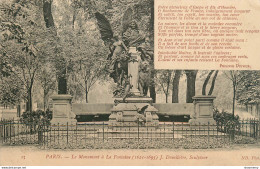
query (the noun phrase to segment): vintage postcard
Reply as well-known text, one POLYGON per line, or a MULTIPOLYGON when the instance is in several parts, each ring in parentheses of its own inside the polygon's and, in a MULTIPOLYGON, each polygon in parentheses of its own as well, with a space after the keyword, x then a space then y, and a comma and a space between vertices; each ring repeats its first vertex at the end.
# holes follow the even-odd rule
POLYGON ((260 49, 260 0, 254 0, 94 0, 0 0, 0 166, 7 166, 260 166, 260 49))

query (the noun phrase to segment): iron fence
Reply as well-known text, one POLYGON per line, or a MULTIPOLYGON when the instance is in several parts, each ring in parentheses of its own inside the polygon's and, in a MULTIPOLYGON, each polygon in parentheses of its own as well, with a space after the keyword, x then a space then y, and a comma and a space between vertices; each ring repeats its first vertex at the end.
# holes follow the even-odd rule
POLYGON ((241 120, 238 128, 231 130, 230 127, 222 125, 212 125, 208 124, 200 125, 191 125, 187 123, 170 122, 160 123, 159 126, 146 126, 140 123, 135 124, 126 122, 119 125, 110 125, 106 122, 82 123, 71 125, 67 123, 54 125, 46 124, 24 123, 12 120, 8 121, 0 121, 0 134, 1 142, 5 144, 16 145, 35 144, 42 148, 55 148, 59 149, 72 148, 101 148, 99 149, 108 148, 214 148, 226 146, 232 143, 255 143, 259 137, 259 121, 254 119, 241 120))

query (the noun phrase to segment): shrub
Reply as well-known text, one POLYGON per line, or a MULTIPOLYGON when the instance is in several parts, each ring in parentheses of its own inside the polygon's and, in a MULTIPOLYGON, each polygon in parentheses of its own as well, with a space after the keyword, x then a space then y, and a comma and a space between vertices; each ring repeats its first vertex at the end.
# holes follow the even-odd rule
POLYGON ((41 110, 37 110, 30 113, 29 111, 23 113, 21 118, 20 119, 21 122, 29 125, 32 124, 36 125, 43 124, 43 123, 49 125, 50 123, 51 118, 52 120, 52 111, 51 111, 47 109, 45 112, 41 110))
POLYGON ((234 118, 232 114, 227 112, 223 110, 221 112, 216 108, 214 108, 213 117, 215 120, 217 124, 219 132, 220 131, 228 132, 235 131, 239 131, 240 128, 239 117, 237 114, 234 118))

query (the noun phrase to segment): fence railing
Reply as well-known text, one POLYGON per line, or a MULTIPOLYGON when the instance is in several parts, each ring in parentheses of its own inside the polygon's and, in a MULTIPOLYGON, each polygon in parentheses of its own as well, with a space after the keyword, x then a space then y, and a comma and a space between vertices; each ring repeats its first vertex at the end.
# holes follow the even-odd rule
POLYGON ((163 123, 161 122, 159 126, 146 126, 140 123, 135 124, 126 122, 121 125, 110 125, 106 122, 98 123, 83 123, 74 125, 62 124, 52 125, 48 124, 22 123, 18 121, 0 121, 0 136, 1 142, 5 144, 16 145, 33 144, 38 145, 43 148, 213 148, 222 147, 234 143, 252 143, 259 139, 259 121, 251 119, 249 120, 245 120, 240 122, 239 128, 234 129, 230 129, 230 126, 220 125, 212 125, 208 124, 200 125, 191 125, 187 123, 167 122, 163 123), (246 141, 241 141, 242 139, 246 139, 246 141))

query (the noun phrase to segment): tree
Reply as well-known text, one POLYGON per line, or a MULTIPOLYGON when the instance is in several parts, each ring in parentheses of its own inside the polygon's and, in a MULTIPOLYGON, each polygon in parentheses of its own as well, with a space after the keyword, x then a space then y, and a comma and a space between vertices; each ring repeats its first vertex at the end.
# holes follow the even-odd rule
POLYGON ((237 94, 236 98, 239 103, 242 104, 246 105, 249 103, 259 103, 260 101, 260 76, 259 71, 240 71, 239 75, 240 82, 237 87, 237 94))
POLYGON ((84 11, 91 8, 85 5, 83 1, 71 1, 71 4, 62 4, 59 9, 62 15, 62 19, 56 22, 59 26, 58 33, 59 31, 59 44, 62 48, 63 57, 67 67, 66 71, 68 86, 68 92, 73 96, 75 100, 80 99, 84 96, 87 103, 89 100, 88 95, 90 91, 97 82, 106 80, 105 78, 107 74, 105 70, 107 62, 106 60, 108 51, 100 37, 94 18, 86 18, 90 11, 84 11))
POLYGON ((11 74, 12 69, 11 65, 6 62, 6 60, 4 60, 4 55, 6 55, 2 53, 0 63, 0 94, 1 92, 0 99, 0 104, 2 104, 5 106, 10 105, 14 105, 18 103, 22 98, 22 93, 21 91, 23 90, 22 85, 20 82, 20 81, 15 80, 11 74), (10 85, 11 84, 13 85, 10 85))
POLYGON ((236 116, 234 114, 235 108, 236 95, 238 84, 239 86, 240 80, 241 80, 239 75, 240 73, 239 71, 235 70, 231 70, 229 71, 225 71, 224 73, 227 78, 232 81, 233 93, 232 111, 233 118, 234 117, 236 116))
POLYGON ((6 79, 9 81, 13 78, 21 84, 25 90, 24 95, 26 99, 26 110, 32 113, 32 90, 36 75, 39 69, 44 61, 44 50, 45 49, 41 50, 42 40, 44 37, 45 33, 42 27, 39 16, 39 12, 35 3, 26 1, 15 1, 14 3, 10 2, 6 2, 1 5, 1 29, 0 29, 2 37, 1 38, 1 59, 10 66, 10 78, 6 79))
POLYGON ((80 60, 79 63, 79 67, 74 68, 74 75, 72 75, 72 78, 75 80, 77 87, 78 85, 85 94, 85 101, 87 104, 89 100, 88 95, 89 92, 95 84, 96 83, 103 78, 105 78, 105 72, 106 74, 105 67, 105 60, 102 61, 102 59, 98 60, 94 60, 92 57, 92 60, 88 59, 88 61, 80 60))
POLYGON ((179 101, 179 96, 178 98, 179 92, 179 83, 182 71, 180 70, 175 70, 174 72, 174 76, 172 82, 172 103, 178 103, 179 101))
POLYGON ((40 74, 38 78, 39 81, 43 90, 43 105, 44 111, 46 110, 48 102, 48 98, 50 91, 55 89, 56 79, 55 81, 55 76, 53 72, 54 72, 52 68, 49 66, 48 68, 47 65, 41 68, 43 69, 40 70, 40 74))
POLYGON ((36 49, 33 45, 24 48, 23 44, 19 44, 15 42, 11 41, 5 42, 6 47, 5 45, 4 47, 7 51, 5 57, 2 59, 5 59, 8 63, 12 65, 12 68, 10 73, 12 78, 9 78, 9 80, 14 79, 12 80, 17 80, 24 86, 26 93, 26 110, 31 112, 32 110, 32 89, 36 78, 36 74, 37 74, 40 67, 44 61, 42 56, 36 49))
POLYGON ((0 81, 0 91, 1 95, 0 96, 0 104, 3 104, 4 106, 11 105, 15 105, 19 103, 23 98, 23 88, 22 84, 18 81, 14 79, 12 78, 14 77, 2 77, 0 81), (11 84, 13 85, 10 85, 11 84))
POLYGON ((186 103, 192 103, 193 101, 192 97, 195 96, 195 88, 196 78, 198 70, 185 70, 185 72, 187 79, 187 83, 186 98, 186 103))
POLYGON ((216 72, 215 70, 211 70, 208 74, 203 84, 202 91, 202 95, 206 95, 206 88, 209 81, 211 77, 211 76, 214 72, 215 71, 215 73, 212 80, 210 89, 208 93, 208 95, 212 95, 214 88, 216 79, 218 74, 218 69, 216 72))
MULTIPOLYGON (((57 71, 58 85, 58 94, 67 94, 67 78, 66 74, 67 72, 66 68, 66 63, 62 55, 57 54, 57 53, 61 53, 61 49, 57 47, 56 47, 54 55, 55 66, 57 71)), ((52 13, 52 0, 43 0, 43 14, 46 27, 47 28, 51 31, 48 32, 54 35, 52 36, 57 36, 57 31, 55 27, 54 21, 52 13)), ((58 37, 57 40, 58 41, 58 37)), ((56 42, 58 43, 60 42, 56 42)))
POLYGON ((168 103, 168 98, 170 90, 170 86, 172 81, 173 71, 171 70, 161 70, 157 72, 157 83, 159 86, 159 90, 162 90, 164 92, 165 96, 166 103, 168 103))

